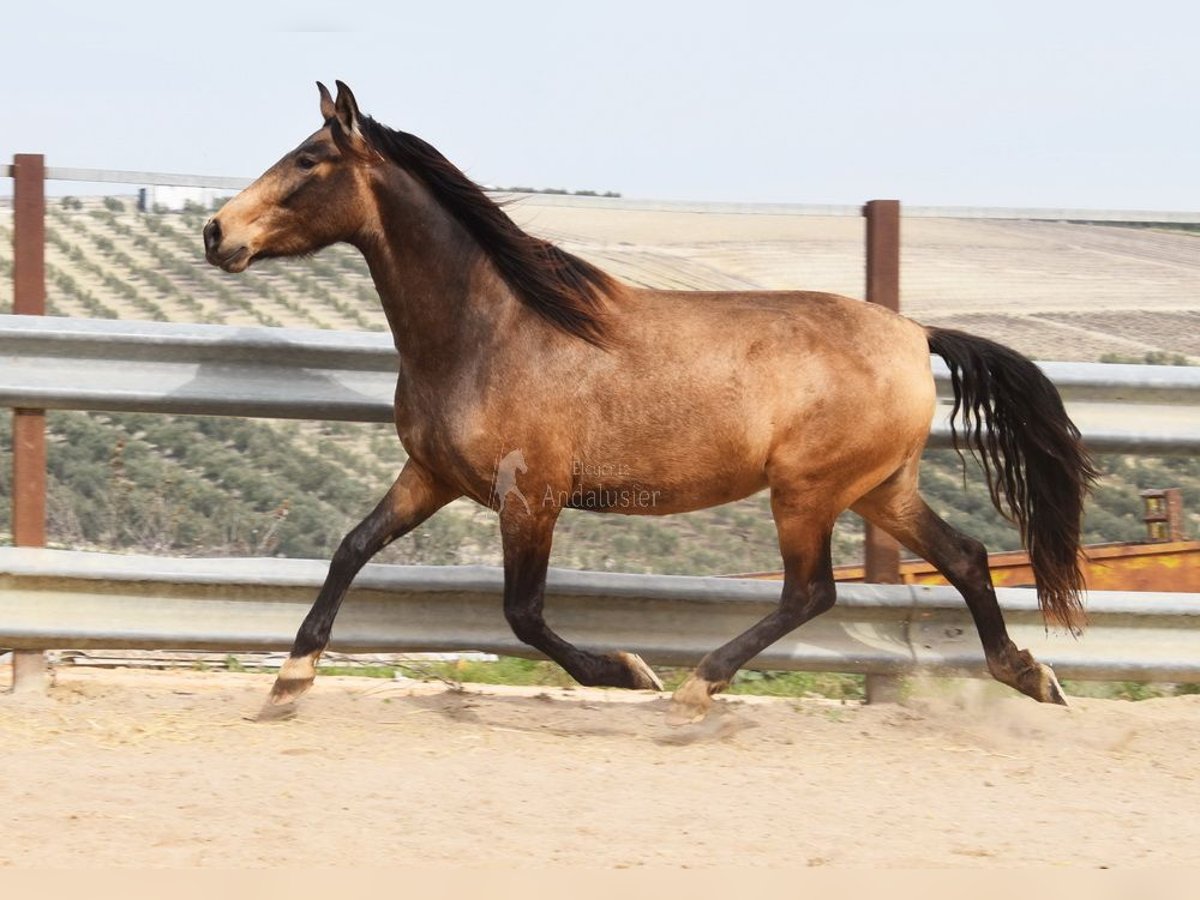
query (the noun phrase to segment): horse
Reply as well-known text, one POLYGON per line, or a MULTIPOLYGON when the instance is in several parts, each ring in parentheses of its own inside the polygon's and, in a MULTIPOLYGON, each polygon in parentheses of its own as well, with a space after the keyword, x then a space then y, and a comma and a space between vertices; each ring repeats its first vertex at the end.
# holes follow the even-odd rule
POLYGON ((929 355, 941 355, 951 371, 954 445, 980 458, 994 506, 1016 525, 1030 555, 1045 622, 1078 633, 1084 621, 1079 539, 1084 501, 1098 473, 1054 386, 1031 360, 990 339, 921 324, 874 304, 825 292, 671 291, 636 288, 517 226, 499 204, 427 142, 363 115, 351 90, 338 80, 336 99, 318 82, 322 125, 219 210, 202 229, 207 261, 235 274, 264 258, 301 256, 342 241, 363 253, 399 354, 394 427, 409 458, 381 502, 342 540, 263 709, 289 709, 312 684, 340 605, 356 573, 374 554, 463 496, 498 512, 504 571, 503 612, 515 635, 586 685, 663 690, 657 674, 634 653, 583 651, 551 629, 544 617, 544 589, 556 520, 565 507, 610 514, 667 515, 728 503, 767 489, 785 574, 778 607, 743 633, 705 655, 670 698, 673 721, 698 721, 742 666, 779 638, 835 605, 830 539, 838 514, 849 508, 934 565, 960 593, 973 617, 991 676, 1040 702, 1067 703, 1053 670, 1009 639, 982 544, 945 523, 918 491, 919 466, 937 402, 929 355))

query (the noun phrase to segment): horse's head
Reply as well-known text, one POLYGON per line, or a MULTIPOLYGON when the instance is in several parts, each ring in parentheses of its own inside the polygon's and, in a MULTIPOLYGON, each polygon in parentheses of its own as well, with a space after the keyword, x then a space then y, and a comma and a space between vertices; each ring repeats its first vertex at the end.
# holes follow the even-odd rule
POLYGON ((367 218, 368 185, 367 173, 381 158, 368 146, 359 127, 359 108, 349 88, 338 80, 336 101, 322 83, 318 83, 323 127, 272 166, 210 219, 203 231, 207 261, 229 272, 241 272, 257 259, 310 253, 340 241, 351 240, 367 218))

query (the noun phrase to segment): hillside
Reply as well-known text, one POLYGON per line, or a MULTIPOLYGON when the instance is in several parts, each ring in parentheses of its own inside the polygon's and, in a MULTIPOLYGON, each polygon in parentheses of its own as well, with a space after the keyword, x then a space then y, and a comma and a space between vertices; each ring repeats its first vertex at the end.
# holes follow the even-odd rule
MULTIPOLYGON (((51 539, 62 545, 130 549, 184 555, 277 553, 290 556, 327 557, 342 534, 373 505, 403 461, 392 430, 382 426, 52 412, 49 504, 51 539)), ((1040 222, 905 220, 904 301, 906 313, 926 323, 965 328, 1004 341, 1037 358, 1095 360, 1105 356, 1141 360, 1149 354, 1200 362, 1200 237, 1180 232, 1040 222)), ((364 264, 349 248, 331 248, 309 259, 265 262, 239 277, 228 276, 204 264, 198 235, 207 212, 139 214, 127 198, 81 201, 51 200, 47 225, 48 310, 55 315, 382 331, 386 326, 364 264)), ((520 222, 635 284, 690 289, 803 287, 861 295, 862 223, 858 219, 617 211, 543 204, 534 197, 510 208, 520 222)), ((554 564, 594 569, 710 573, 777 568, 776 539, 764 496, 721 508, 663 520, 567 513, 557 533, 554 564)), ((1192 534, 1200 534, 1200 463, 1193 459, 1151 460, 1121 457, 1102 460, 1107 475, 1087 519, 1088 541, 1137 540, 1143 533, 1137 489, 1182 486, 1192 534)), ((380 557, 397 561, 447 563, 498 562, 494 516, 459 502, 380 557)), ((996 518, 975 473, 964 483, 953 453, 930 453, 924 486, 939 512, 999 549, 1015 546, 1016 534, 996 518)), ((0 309, 11 304, 11 211, 0 208, 0 309)), ((0 528, 7 529, 9 417, 1 417, 0 436, 0 528)), ((839 563, 857 559, 862 534, 849 516, 835 545, 839 563)))

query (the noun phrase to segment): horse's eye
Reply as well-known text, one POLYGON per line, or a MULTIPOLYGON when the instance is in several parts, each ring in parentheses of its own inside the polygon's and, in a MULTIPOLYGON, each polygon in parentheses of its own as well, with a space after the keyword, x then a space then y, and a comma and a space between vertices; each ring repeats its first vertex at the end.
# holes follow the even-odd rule
POLYGON ((318 162, 314 157, 307 155, 303 155, 297 158, 297 166, 301 169, 306 171, 314 168, 318 162))

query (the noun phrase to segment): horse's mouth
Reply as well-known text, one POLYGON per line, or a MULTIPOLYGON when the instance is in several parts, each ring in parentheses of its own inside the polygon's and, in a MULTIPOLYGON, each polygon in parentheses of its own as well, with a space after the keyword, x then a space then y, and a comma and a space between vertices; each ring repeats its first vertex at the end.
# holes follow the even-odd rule
POLYGON ((239 273, 245 270, 254 258, 248 247, 243 245, 226 254, 220 254, 216 252, 210 252, 206 254, 206 258, 209 263, 229 273, 239 273))

